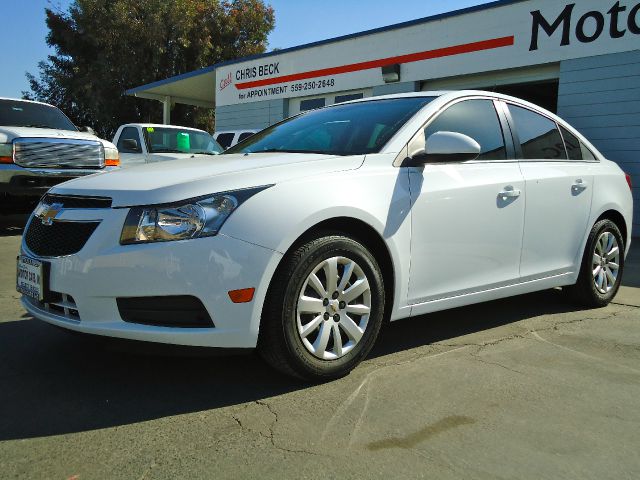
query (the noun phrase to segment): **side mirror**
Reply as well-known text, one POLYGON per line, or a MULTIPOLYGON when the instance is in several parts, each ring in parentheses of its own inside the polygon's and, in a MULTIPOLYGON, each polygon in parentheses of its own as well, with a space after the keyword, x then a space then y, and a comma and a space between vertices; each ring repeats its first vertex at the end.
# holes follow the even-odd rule
POLYGON ((122 142, 122 147, 123 153, 127 153, 124 151, 137 152, 135 153, 141 152, 141 148, 139 147, 138 142, 134 139, 123 139, 122 142))
POLYGON ((411 166, 416 166, 427 163, 436 162, 440 162, 467 161, 477 159, 481 152, 481 147, 474 139, 466 135, 455 132, 450 132, 440 131, 430 135, 426 141, 425 150, 420 150, 413 154, 410 160, 411 166))
POLYGON ((89 126, 83 126, 78 129, 82 132, 84 132, 89 133, 93 135, 96 135, 96 132, 89 126))

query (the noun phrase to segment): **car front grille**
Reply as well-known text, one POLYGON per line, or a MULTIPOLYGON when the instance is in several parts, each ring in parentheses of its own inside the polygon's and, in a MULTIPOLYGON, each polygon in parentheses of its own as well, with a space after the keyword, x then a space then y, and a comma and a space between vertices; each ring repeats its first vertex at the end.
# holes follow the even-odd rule
POLYGON ((98 197, 76 196, 51 194, 47 194, 42 198, 41 202, 49 205, 56 204, 61 204, 63 209, 89 209, 110 208, 112 204, 112 199, 108 197, 98 197))
POLYGON ((40 219, 33 217, 29 225, 25 234, 25 243, 29 250, 36 255, 47 257, 70 255, 79 252, 84 246, 99 224, 100 222, 54 222, 50 225, 44 225, 40 219))
POLYGON ((100 142, 91 140, 54 139, 44 138, 22 138, 14 142, 14 161, 17 165, 27 168, 101 168, 105 165, 104 148, 100 142))
POLYGON ((33 194, 33 189, 48 189, 63 182, 76 178, 75 176, 57 176, 59 175, 48 177, 48 176, 24 175, 14 175, 10 181, 10 185, 15 188, 20 189, 19 192, 24 192, 25 195, 33 194))

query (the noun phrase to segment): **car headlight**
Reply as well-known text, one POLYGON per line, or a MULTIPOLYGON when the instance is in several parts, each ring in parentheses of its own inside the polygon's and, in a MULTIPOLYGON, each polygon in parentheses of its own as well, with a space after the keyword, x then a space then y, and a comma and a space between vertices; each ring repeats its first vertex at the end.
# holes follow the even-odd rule
POLYGON ((182 240, 216 235, 229 216, 245 201, 249 198, 272 185, 221 193, 166 205, 135 207, 131 208, 125 222, 119 242, 124 245, 131 244, 182 240))

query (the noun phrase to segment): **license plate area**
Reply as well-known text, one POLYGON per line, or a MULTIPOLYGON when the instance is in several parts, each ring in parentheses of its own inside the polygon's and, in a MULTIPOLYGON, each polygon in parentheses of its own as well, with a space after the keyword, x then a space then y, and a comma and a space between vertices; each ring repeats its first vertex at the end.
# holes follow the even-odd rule
POLYGON ((46 262, 23 255, 17 256, 17 266, 16 289, 18 292, 35 300, 41 302, 45 301, 48 295, 49 289, 49 278, 50 264, 46 262))

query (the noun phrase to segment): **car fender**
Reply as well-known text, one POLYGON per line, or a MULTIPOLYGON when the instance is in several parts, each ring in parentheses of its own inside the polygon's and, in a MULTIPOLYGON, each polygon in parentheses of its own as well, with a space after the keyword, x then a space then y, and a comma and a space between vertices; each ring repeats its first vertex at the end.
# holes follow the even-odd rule
POLYGON ((393 264, 395 289, 391 319, 399 318, 399 310, 406 306, 407 290, 409 278, 410 259, 408 253, 410 246, 410 199, 406 169, 395 168, 390 166, 351 172, 339 172, 308 178, 284 182, 262 191, 241 205, 223 226, 220 233, 276 251, 278 261, 269 265, 256 295, 256 306, 259 312, 255 312, 252 324, 259 323, 259 316, 268 287, 282 258, 305 232, 326 221, 339 218, 354 219, 365 223, 373 228, 385 243, 393 264))
POLYGON ((625 240, 625 256, 629 253, 631 241, 633 220, 633 199, 621 169, 614 163, 604 159, 598 166, 594 172, 592 189, 594 189, 590 216, 575 263, 578 267, 571 280, 577 281, 585 249, 591 230, 600 217, 608 211, 615 211, 621 214, 624 219, 627 232, 625 240))
POLYGON ((595 223, 605 212, 613 210, 621 214, 624 219, 627 232, 625 240, 626 248, 625 255, 629 250, 632 236, 633 218, 633 199, 631 191, 626 181, 624 173, 617 164, 608 160, 603 160, 599 166, 599 170, 594 177, 594 193, 592 203, 592 209, 589 228, 585 237, 585 243, 591 228, 595 223))

